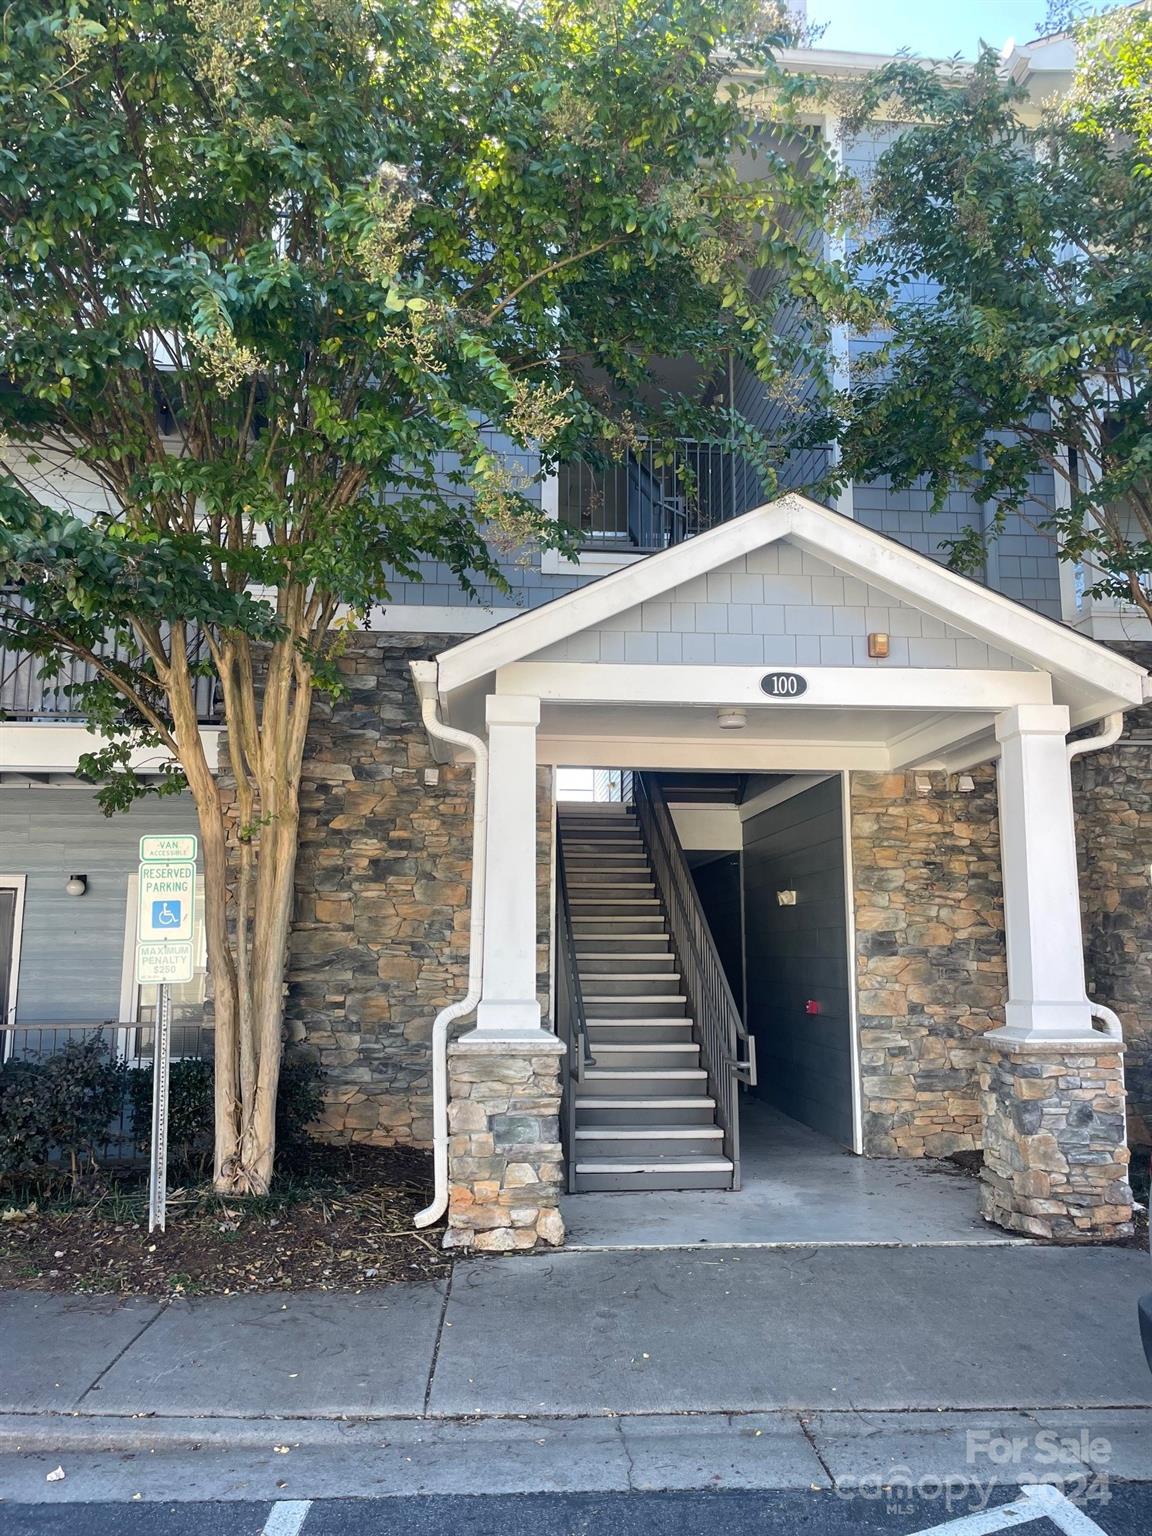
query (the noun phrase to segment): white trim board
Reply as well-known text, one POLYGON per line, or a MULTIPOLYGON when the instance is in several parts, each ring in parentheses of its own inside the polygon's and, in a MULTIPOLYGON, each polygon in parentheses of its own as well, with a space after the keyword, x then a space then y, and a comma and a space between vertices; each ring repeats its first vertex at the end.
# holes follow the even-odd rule
POLYGON ((443 697, 540 651, 784 537, 835 566, 1042 671, 1062 677, 1096 695, 1092 706, 1078 712, 1078 723, 1142 703, 1152 692, 1142 668, 1055 620, 1048 619, 805 497, 790 493, 781 498, 530 611, 447 650, 438 657, 439 691, 443 697))
POLYGON ((13 919, 13 931, 6 1018, 0 1021, 0 1026, 10 1029, 16 1026, 17 1008, 17 997, 20 969, 21 943, 27 880, 26 874, 0 875, 0 888, 14 890, 15 896, 13 919))
POLYGON ((1041 672, 914 668, 885 670, 847 667, 793 666, 770 669, 760 666, 554 662, 519 662, 501 668, 496 677, 496 693, 583 704, 634 704, 747 705, 770 711, 822 708, 997 711, 1019 704, 1051 704, 1051 679, 1041 672), (800 674, 808 683, 805 693, 794 697, 768 697, 760 685, 767 670, 800 674))
POLYGON ((847 769, 871 772, 890 772, 892 752, 885 742, 866 742, 731 740, 741 733, 718 733, 716 739, 673 737, 615 737, 542 733, 537 740, 538 763, 572 768, 612 766, 618 768, 701 771, 722 770, 827 774, 847 769))
MULTIPOLYGON (((101 749, 107 739, 81 723, 44 721, 32 723, 0 723, 0 772, 33 773, 74 773, 81 755, 101 749)), ((171 755, 163 748, 135 750, 130 757, 131 768, 142 775, 161 774, 171 755)), ((214 773, 218 772, 220 726, 201 726, 200 733, 209 769, 214 773)))

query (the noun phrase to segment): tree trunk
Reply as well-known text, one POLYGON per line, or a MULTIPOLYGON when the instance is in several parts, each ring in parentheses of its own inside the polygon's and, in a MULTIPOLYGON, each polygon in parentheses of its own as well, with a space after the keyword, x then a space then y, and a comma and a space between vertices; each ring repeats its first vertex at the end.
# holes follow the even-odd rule
POLYGON ((259 706, 251 666, 230 667, 224 677, 224 717, 237 792, 235 810, 230 810, 203 753, 192 692, 172 677, 169 688, 181 760, 198 813, 204 862, 206 950, 215 1011, 214 1186, 221 1194, 267 1194, 275 1157, 276 1104, 281 1062, 286 963, 293 905, 299 819, 299 786, 313 687, 311 672, 290 638, 270 647, 259 706))

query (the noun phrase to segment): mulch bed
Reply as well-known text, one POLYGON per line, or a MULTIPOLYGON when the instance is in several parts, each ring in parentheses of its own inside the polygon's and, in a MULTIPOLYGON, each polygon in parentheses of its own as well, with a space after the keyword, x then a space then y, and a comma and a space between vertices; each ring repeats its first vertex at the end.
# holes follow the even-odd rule
POLYGON ((165 1232, 147 1233, 147 1172, 134 1170, 91 1177, 75 1190, 45 1194, 23 1189, 0 1190, 0 1288, 76 1293, 161 1296, 221 1295, 299 1290, 361 1291, 396 1282, 434 1279, 447 1274, 452 1258, 440 1248, 440 1230, 414 1231, 411 1218, 429 1201, 432 1185, 431 1158, 409 1150, 362 1146, 339 1148, 311 1147, 305 1167, 280 1174, 268 1198, 242 1200, 221 1198, 202 1186, 170 1187, 165 1232))

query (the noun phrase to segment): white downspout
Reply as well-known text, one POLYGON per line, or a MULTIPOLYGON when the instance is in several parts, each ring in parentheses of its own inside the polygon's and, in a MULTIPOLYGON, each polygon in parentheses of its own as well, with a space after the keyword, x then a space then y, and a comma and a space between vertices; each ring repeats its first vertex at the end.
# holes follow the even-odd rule
POLYGON ((413 1218, 416 1228, 428 1227, 441 1218, 448 1206, 448 1114, 447 1039, 449 1024, 474 1011, 481 997, 483 970, 484 891, 486 870, 488 749, 482 738, 446 725, 440 718, 436 682, 436 663, 424 661, 410 663, 420 700, 423 723, 430 737, 470 751, 475 762, 468 986, 465 997, 441 1010, 434 1020, 431 1040, 433 1107, 434 1189, 433 1201, 413 1218))
MULTIPOLYGON (((1067 748, 1069 762, 1081 755, 1102 750, 1115 744, 1121 737, 1124 726, 1124 712, 1116 712, 1105 717, 1104 728, 1099 734, 1068 743, 1067 748)), ((1120 1041, 1124 1038, 1121 1020, 1115 1012, 1103 1005, 1089 999, 1089 1006, 1092 1017, 1101 1021, 1104 1027, 1101 1032, 1109 1038, 1120 1041)))
POLYGON ((1084 738, 1068 743, 1067 748, 1069 762, 1079 755, 1098 751, 1115 744, 1121 737, 1124 725, 1124 712, 1116 712, 1105 717, 1103 730, 1097 735, 1084 738))

